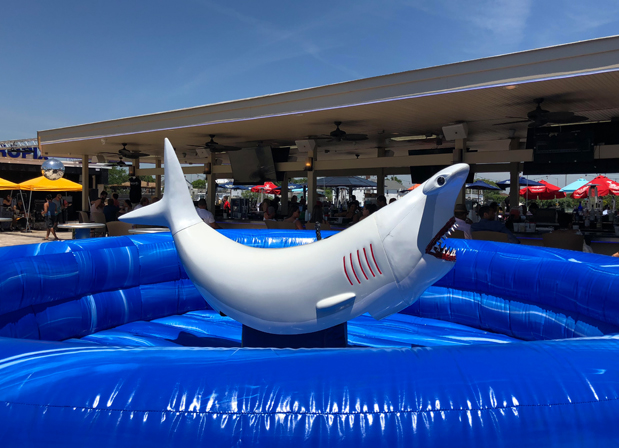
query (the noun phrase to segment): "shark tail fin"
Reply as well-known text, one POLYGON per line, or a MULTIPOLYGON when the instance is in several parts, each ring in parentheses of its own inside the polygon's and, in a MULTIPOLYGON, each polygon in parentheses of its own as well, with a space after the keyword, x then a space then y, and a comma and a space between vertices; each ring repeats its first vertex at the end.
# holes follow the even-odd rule
POLYGON ((189 192, 181 165, 169 140, 166 138, 164 142, 164 157, 165 191, 163 198, 157 202, 121 216, 119 220, 133 224, 166 226, 170 228, 172 234, 198 223, 202 222, 195 209, 189 192))

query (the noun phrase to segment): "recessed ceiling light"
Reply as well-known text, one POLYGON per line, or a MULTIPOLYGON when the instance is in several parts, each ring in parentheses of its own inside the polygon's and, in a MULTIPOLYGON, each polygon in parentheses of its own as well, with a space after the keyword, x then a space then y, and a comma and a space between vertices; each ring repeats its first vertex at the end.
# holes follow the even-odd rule
POLYGON ((513 90, 517 88, 517 85, 511 85, 503 87, 507 90, 513 90))

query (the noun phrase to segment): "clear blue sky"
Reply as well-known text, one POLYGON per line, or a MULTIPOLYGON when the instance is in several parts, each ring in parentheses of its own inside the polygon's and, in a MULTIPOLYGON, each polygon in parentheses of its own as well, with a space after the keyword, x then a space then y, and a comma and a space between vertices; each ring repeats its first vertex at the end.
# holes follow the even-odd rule
POLYGON ((619 2, 615 0, 576 1, 572 0, 412 0, 294 1, 246 0, 230 1, 180 0, 105 1, 93 0, 4 0, 1 5, 2 34, 0 40, 0 140, 34 137, 39 130, 182 108, 321 85, 610 35, 619 33, 619 2))

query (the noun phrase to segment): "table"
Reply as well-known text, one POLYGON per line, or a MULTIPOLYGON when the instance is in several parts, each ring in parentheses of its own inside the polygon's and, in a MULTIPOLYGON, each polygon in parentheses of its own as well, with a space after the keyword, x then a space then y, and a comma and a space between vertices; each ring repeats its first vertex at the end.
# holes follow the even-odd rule
POLYGON ((128 230, 129 233, 134 234, 142 234, 159 233, 170 232, 170 228, 157 227, 154 227, 150 228, 133 228, 128 230))
POLYGON ((82 239, 89 238, 91 229, 105 229, 106 225, 102 223, 68 223, 66 224, 59 224, 57 228, 66 229, 70 229, 74 231, 74 239, 82 239))

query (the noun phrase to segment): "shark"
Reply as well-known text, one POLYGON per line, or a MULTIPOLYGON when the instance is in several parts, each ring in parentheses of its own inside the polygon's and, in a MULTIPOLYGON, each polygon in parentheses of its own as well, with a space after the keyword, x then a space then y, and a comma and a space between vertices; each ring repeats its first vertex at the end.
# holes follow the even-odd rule
POLYGON ((467 164, 454 164, 440 171, 399 200, 379 210, 353 226, 329 237, 309 244, 277 249, 253 248, 233 241, 203 222, 198 215, 191 199, 180 163, 170 142, 166 137, 164 144, 165 193, 160 201, 121 216, 120 220, 135 224, 169 226, 180 259, 189 277, 211 307, 252 328, 272 334, 300 334, 314 332, 338 325, 365 313, 379 320, 413 304, 425 290, 451 270, 456 260, 456 250, 449 247, 449 235, 457 226, 453 215, 454 205, 469 172, 467 164))

